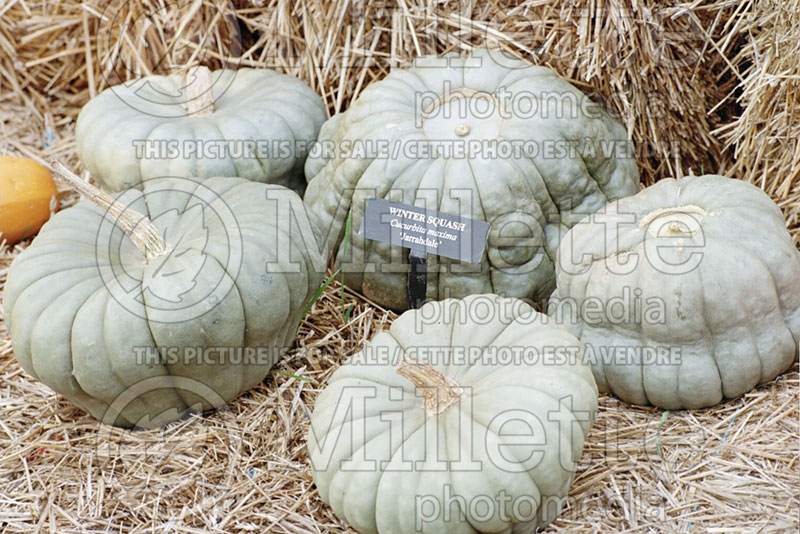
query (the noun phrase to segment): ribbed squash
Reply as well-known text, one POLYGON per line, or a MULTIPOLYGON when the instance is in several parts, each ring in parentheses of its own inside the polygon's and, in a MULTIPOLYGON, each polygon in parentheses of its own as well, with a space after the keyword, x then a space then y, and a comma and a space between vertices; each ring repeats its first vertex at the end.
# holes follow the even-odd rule
POLYGON ((583 361, 581 344, 569 332, 523 302, 494 295, 471 295, 462 300, 452 299, 426 303, 421 309, 407 311, 336 370, 316 402, 308 435, 308 446, 312 475, 321 499, 341 518, 362 534, 436 533, 468 534, 485 533, 532 534, 552 521, 560 513, 575 473, 577 461, 597 410, 597 390, 589 365, 583 361))
POLYGON ((781 211, 765 193, 749 183, 717 175, 664 179, 636 195, 608 205, 605 209, 573 227, 563 240, 558 252, 557 289, 551 299, 550 312, 582 341, 600 391, 609 392, 632 404, 653 405, 669 410, 704 408, 738 397, 789 369, 797 356, 800 339, 800 256, 786 228, 781 211))
POLYGON ((638 190, 639 175, 634 158, 630 156, 625 126, 550 69, 507 58, 499 51, 476 50, 469 56, 418 57, 411 69, 397 69, 364 90, 345 112, 335 115, 321 127, 318 150, 311 152, 304 168, 309 184, 304 199, 327 234, 328 244, 342 268, 344 283, 380 305, 400 311, 407 309, 408 251, 392 244, 369 240, 360 233, 368 200, 377 197, 483 221, 491 225, 486 250, 479 264, 466 264, 429 254, 426 298, 434 300, 489 292, 509 297, 541 299, 555 289, 554 258, 560 238, 575 222, 603 207, 607 201, 635 194, 638 190), (349 216, 353 231, 346 241, 344 231, 349 216))
POLYGON ((212 72, 203 67, 190 72, 186 78, 180 74, 147 76, 109 88, 87 103, 81 111, 76 124, 76 150, 83 164, 103 190, 113 192, 142 187, 142 181, 162 177, 237 177, 259 182, 281 185, 302 193, 305 187, 303 171, 307 147, 315 140, 326 115, 325 107, 320 97, 301 80, 266 69, 219 70, 212 72))
POLYGON ((177 178, 148 181, 143 190, 129 190, 113 198, 66 174, 86 199, 54 216, 31 245, 16 258, 9 270, 3 304, 15 357, 24 370, 103 422, 126 427, 154 427, 193 412, 218 407, 262 381, 276 361, 291 345, 305 306, 322 280, 325 263, 316 249, 316 230, 297 217, 291 220, 279 210, 291 208, 300 214, 301 198, 286 188, 234 178, 209 178, 201 183, 177 178))

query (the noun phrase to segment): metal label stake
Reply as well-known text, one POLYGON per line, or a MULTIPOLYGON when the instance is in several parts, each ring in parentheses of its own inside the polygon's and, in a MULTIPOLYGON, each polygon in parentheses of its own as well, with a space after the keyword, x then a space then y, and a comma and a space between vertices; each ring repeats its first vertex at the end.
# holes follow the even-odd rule
POLYGON ((427 253, 411 249, 409 254, 408 297, 408 307, 411 309, 416 309, 422 306, 426 298, 427 290, 427 253))

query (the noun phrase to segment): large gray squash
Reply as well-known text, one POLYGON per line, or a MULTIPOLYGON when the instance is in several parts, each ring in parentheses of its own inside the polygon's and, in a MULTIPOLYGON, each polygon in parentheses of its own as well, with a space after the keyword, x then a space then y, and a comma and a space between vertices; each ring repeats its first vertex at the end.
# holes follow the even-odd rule
MULTIPOLYGON (((284 188, 232 178, 210 178, 201 183, 180 179, 151 180, 143 191, 131 190, 121 194, 107 212, 86 199, 54 216, 12 264, 5 287, 4 308, 16 358, 25 371, 104 422, 124 426, 154 426, 180 417, 187 412, 217 407, 262 381, 278 358, 291 346, 303 310, 323 278, 326 254, 317 250, 318 231, 302 215, 302 202, 296 194, 284 188)), ((78 184, 91 197, 96 193, 78 184)))
POLYGON ((455 261, 429 255, 427 297, 433 300, 487 292, 516 297, 547 298, 555 286, 553 260, 560 236, 576 221, 602 207, 608 201, 638 192, 638 172, 623 125, 552 71, 482 49, 466 59, 455 56, 418 58, 410 70, 393 70, 386 78, 367 87, 347 111, 334 116, 322 126, 318 151, 311 151, 305 169, 309 183, 305 199, 328 232, 328 244, 343 267, 345 283, 382 305, 401 311, 407 307, 407 250, 354 235, 361 226, 367 198, 380 197, 491 223, 487 252, 479 265, 460 264, 455 261), (342 247, 347 214, 352 215, 352 246, 342 247), (340 256, 343 248, 348 250, 347 259, 340 256))
POLYGON ((633 197, 609 204, 605 210, 574 226, 562 241, 557 268, 557 287, 550 304, 550 313, 568 324, 585 345, 600 391, 610 392, 633 404, 651 404, 668 409, 707 407, 741 395, 789 369, 797 355, 800 338, 800 256, 786 230, 781 212, 766 194, 749 183, 716 175, 662 180, 633 197))
POLYGON ((580 454, 597 409, 597 389, 577 338, 520 300, 490 295, 473 295, 461 300, 451 299, 430 303, 400 315, 388 331, 377 334, 363 350, 351 356, 332 376, 316 402, 307 439, 313 478, 323 501, 359 532, 372 534, 439 533, 533 533, 557 517, 566 499, 580 454))
POLYGON ((162 177, 239 177, 254 181, 284 185, 302 194, 305 184, 303 166, 309 145, 314 141, 327 114, 321 99, 301 80, 266 69, 219 70, 211 72, 201 67, 188 75, 148 76, 106 89, 84 106, 79 115, 76 127, 76 148, 83 164, 103 189, 113 192, 141 186, 143 180, 162 177))

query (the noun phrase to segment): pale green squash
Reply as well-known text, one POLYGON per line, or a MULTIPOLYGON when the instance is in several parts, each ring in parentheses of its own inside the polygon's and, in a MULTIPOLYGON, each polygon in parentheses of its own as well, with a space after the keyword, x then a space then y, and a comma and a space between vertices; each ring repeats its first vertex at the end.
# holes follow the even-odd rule
POLYGON ((608 205, 605 209, 572 228, 561 243, 557 268, 558 287, 551 300, 550 313, 569 326, 586 347, 600 391, 613 393, 625 401, 671 409, 707 407, 739 396, 772 379, 789 368, 797 356, 800 333, 800 256, 786 229, 781 211, 763 191, 746 182, 715 175, 662 180, 636 195, 608 205))
POLYGON ((16 359, 25 371, 103 422, 123 426, 154 426, 180 417, 188 412, 217 407, 262 381, 275 362, 291 347, 303 310, 323 278, 326 252, 317 249, 318 230, 300 216, 304 213, 300 197, 285 188, 233 178, 209 178, 201 183, 180 179, 151 180, 145 184, 144 191, 130 190, 118 196, 114 206, 125 210, 121 213, 102 209, 87 199, 55 215, 11 265, 5 286, 4 308, 16 359), (286 217, 291 208, 297 217, 286 217))
POLYGON ((334 373, 314 406, 308 438, 311 469, 320 497, 343 519, 360 532, 386 534, 418 532, 495 532, 530 533, 554 520, 563 506, 583 444, 597 410, 597 391, 589 366, 583 362, 580 343, 562 327, 548 324, 548 318, 520 300, 475 294, 462 300, 435 301, 401 315, 388 330, 379 334, 334 373))
POLYGON ((479 264, 474 265, 429 255, 427 297, 436 300, 487 292, 518 298, 547 298, 555 287, 553 260, 559 239, 574 222, 602 207, 608 201, 638 192, 639 172, 623 125, 552 70, 506 57, 498 51, 478 50, 464 59, 456 55, 418 58, 411 69, 394 69, 386 78, 368 86, 348 108, 323 124, 317 149, 309 155, 305 169, 309 185, 304 198, 327 233, 328 244, 342 267, 345 283, 381 305, 397 310, 407 309, 407 249, 366 239, 359 234, 368 198, 379 197, 484 221, 491 225, 486 252, 479 264), (353 231, 347 245, 343 245, 345 224, 349 215, 353 231))

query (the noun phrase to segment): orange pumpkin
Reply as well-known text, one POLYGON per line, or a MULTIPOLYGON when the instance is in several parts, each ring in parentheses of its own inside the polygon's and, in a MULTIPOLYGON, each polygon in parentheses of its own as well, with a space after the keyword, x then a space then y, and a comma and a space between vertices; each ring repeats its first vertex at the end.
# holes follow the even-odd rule
POLYGON ((58 207, 58 193, 51 174, 45 167, 29 159, 11 156, 0 156, 0 240, 12 244, 36 234, 50 216, 58 207))

